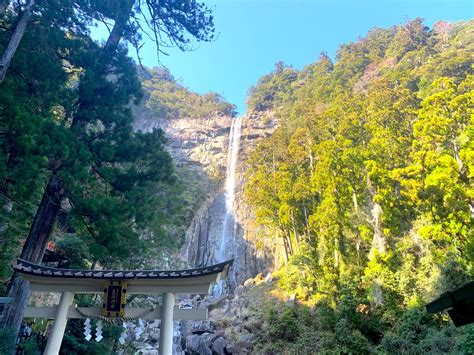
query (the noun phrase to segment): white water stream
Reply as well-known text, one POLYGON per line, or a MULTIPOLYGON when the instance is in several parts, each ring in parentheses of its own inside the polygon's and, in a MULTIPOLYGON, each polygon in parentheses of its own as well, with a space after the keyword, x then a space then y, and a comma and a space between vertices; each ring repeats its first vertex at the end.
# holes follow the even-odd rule
MULTIPOLYGON (((241 134, 242 116, 237 118, 233 119, 231 126, 229 137, 229 147, 227 161, 227 167, 224 194, 225 192, 225 203, 224 218, 222 227, 222 231, 217 258, 219 263, 229 259, 235 256, 229 253, 232 249, 229 244, 233 241, 237 228, 237 219, 235 213, 235 184, 236 180, 235 176, 236 168, 238 160, 241 134)), ((214 296, 220 296, 224 291, 226 282, 220 281, 215 286, 212 292, 214 296)))
POLYGON ((235 195, 235 175, 240 145, 242 118, 238 117, 233 120, 232 123, 229 138, 229 146, 227 162, 227 168, 225 186, 225 212, 219 250, 218 259, 219 263, 225 261, 229 256, 227 253, 228 249, 227 245, 234 236, 237 226, 237 219, 234 211, 235 195))

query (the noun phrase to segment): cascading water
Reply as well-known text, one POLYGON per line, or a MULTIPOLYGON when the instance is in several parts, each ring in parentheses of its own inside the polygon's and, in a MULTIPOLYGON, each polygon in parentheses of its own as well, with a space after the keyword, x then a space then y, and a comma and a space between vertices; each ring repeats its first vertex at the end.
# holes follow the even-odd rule
MULTIPOLYGON (((225 192, 225 205, 224 218, 222 228, 222 233, 218 253, 217 261, 222 262, 234 256, 232 255, 228 255, 229 247, 228 248, 229 242, 233 240, 237 229, 237 221, 234 209, 235 197, 235 175, 239 152, 241 133, 242 117, 234 118, 231 125, 229 139, 229 147, 227 161, 227 167, 224 194, 225 192)), ((214 295, 220 295, 223 291, 224 286, 220 281, 214 289, 214 295)))
POLYGON ((229 236, 232 238, 235 232, 237 225, 236 217, 234 212, 235 190, 235 174, 238 157, 240 142, 242 118, 240 117, 233 120, 231 127, 229 139, 229 147, 227 163, 227 169, 225 185, 225 198, 226 203, 225 215, 222 229, 222 233, 219 251, 219 262, 225 262, 227 249, 226 247, 229 240, 229 236))

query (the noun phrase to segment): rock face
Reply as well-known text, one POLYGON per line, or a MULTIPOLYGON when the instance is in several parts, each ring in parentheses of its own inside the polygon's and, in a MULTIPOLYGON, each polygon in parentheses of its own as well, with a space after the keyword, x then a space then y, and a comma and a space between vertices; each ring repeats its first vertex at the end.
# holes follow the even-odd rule
POLYGON ((242 128, 241 149, 236 181, 236 204, 235 208, 240 230, 239 240, 242 242, 237 245, 237 254, 240 259, 234 264, 234 268, 238 274, 238 280, 237 284, 241 284, 247 279, 253 277, 259 273, 264 272, 272 271, 279 266, 282 261, 283 246, 276 241, 262 238, 263 233, 260 226, 255 223, 255 212, 246 202, 243 195, 246 181, 247 161, 248 156, 262 138, 270 136, 276 128, 278 124, 278 119, 270 112, 264 112, 262 113, 253 113, 247 114, 244 118, 244 124, 242 128))
MULTIPOLYGON (((171 120, 166 118, 161 118, 157 116, 153 116, 149 113, 146 115, 135 115, 134 128, 144 132, 148 132, 158 128, 162 129, 166 134, 168 141, 166 146, 172 157, 175 163, 179 167, 184 166, 194 171, 196 179, 204 180, 210 184, 212 179, 221 179, 225 172, 226 166, 228 138, 232 117, 228 116, 217 116, 209 118, 179 118, 171 120)), ((208 186, 209 191, 213 189, 213 186, 208 186)))
MULTIPOLYGON (((186 354, 247 354, 251 348, 252 336, 238 324, 232 321, 233 317, 241 318, 246 311, 247 297, 242 297, 250 285, 240 286, 244 281, 257 275, 251 282, 263 282, 263 272, 271 271, 279 264, 282 247, 269 240, 263 240, 255 221, 254 213, 243 198, 247 157, 260 139, 271 134, 277 126, 277 119, 269 113, 243 115, 239 153, 235 175, 235 200, 234 205, 236 222, 232 237, 227 240, 225 254, 226 258, 233 258, 234 262, 227 286, 234 291, 234 295, 186 300, 193 308, 208 307, 211 311, 211 322, 180 322, 180 341, 176 342, 174 353, 180 354, 183 348, 186 354), (238 329, 239 338, 230 341, 231 335, 226 333, 228 329, 238 329), (225 325, 220 320, 223 316, 229 324, 225 325)), ((167 147, 178 167, 192 170, 193 179, 198 180, 206 191, 206 200, 196 212, 186 233, 186 241, 181 254, 191 267, 199 267, 218 263, 226 208, 226 198, 223 186, 226 176, 226 169, 228 162, 229 136, 232 117, 219 117, 204 119, 180 118, 172 121, 151 117, 139 117, 135 123, 135 128, 144 131, 149 131, 155 128, 163 129, 168 139, 167 147)))
MULTIPOLYGON (((252 209, 244 203, 243 194, 245 180, 246 160, 249 153, 257 144, 258 140, 271 134, 276 127, 277 121, 270 113, 258 115, 246 115, 242 117, 242 125, 240 141, 240 147, 236 169, 235 184, 235 205, 236 221, 233 238, 227 241, 227 250, 225 254, 228 258, 234 258, 234 263, 229 277, 231 288, 235 287, 246 279, 262 271, 272 270, 274 265, 274 255, 278 254, 277 248, 269 241, 259 239, 258 231, 254 223, 255 218, 252 209)), ((197 213, 187 233, 186 240, 186 256, 191 265, 198 267, 220 262, 217 256, 223 231, 223 221, 225 214, 225 196, 223 190, 218 190, 197 213)), ((227 138, 226 154, 228 154, 228 140, 227 138)))
MULTIPOLYGON (((206 200, 195 214, 186 234, 186 241, 181 256, 188 261, 190 267, 198 267, 217 263, 225 213, 225 194, 223 190, 228 160, 229 138, 232 117, 220 116, 202 119, 190 118, 181 118, 170 120, 157 117, 138 116, 134 124, 136 130, 149 131, 155 128, 163 129, 168 139, 167 148, 179 168, 191 169, 193 178, 205 189, 206 200)), ((225 255, 229 258, 234 258, 234 265, 231 272, 230 279, 232 288, 261 271, 272 270, 275 261, 273 255, 279 254, 277 248, 269 241, 263 241, 258 238, 258 231, 253 222, 255 218, 252 211, 245 203, 242 197, 245 181, 244 175, 246 158, 259 139, 271 135, 277 124, 277 120, 269 113, 245 115, 242 119, 242 131, 235 180, 235 205, 237 221, 232 239, 227 242, 225 255)))
POLYGON ((222 192, 218 192, 204 204, 196 214, 186 234, 185 253, 187 259, 192 266, 196 267, 200 267, 213 264, 217 262, 218 258, 219 245, 222 232, 222 227, 224 218, 225 204, 225 197, 222 192))

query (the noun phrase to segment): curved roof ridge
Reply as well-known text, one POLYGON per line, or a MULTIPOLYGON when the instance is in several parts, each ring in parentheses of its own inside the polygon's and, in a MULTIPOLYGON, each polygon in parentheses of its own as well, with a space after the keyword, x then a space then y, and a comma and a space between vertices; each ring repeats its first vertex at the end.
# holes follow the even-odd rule
POLYGON ((105 279, 160 279, 183 278, 188 278, 216 274, 223 272, 227 273, 228 268, 232 265, 233 259, 210 266, 192 269, 174 270, 101 270, 79 269, 69 269, 49 267, 37 264, 21 259, 17 259, 17 264, 12 267, 15 271, 20 273, 53 278, 82 278, 105 279))

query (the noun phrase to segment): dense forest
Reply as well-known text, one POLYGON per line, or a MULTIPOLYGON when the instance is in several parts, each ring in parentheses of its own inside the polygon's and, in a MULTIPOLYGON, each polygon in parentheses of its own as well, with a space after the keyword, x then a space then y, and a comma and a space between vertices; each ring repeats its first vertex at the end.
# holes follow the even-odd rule
POLYGON ((182 117, 198 118, 229 115, 230 116, 235 116, 235 105, 228 103, 221 95, 212 92, 201 95, 191 91, 178 82, 166 68, 153 68, 148 70, 140 71, 142 84, 144 92, 144 99, 140 108, 145 112, 137 113, 137 115, 147 115, 150 117, 159 117, 171 120, 182 117))
MULTIPOLYGON (((0 1, 0 207, 0 274, 2 294, 14 300, 3 307, 1 322, 1 352, 5 354, 15 338, 28 297, 28 284, 15 275, 11 278, 11 265, 17 256, 35 263, 54 261, 64 268, 137 268, 156 263, 163 247, 175 247, 182 242, 184 195, 170 156, 164 148, 165 136, 159 128, 147 133, 134 131, 131 104, 138 104, 144 95, 135 61, 129 56, 127 47, 140 49, 143 33, 154 34, 158 52, 172 45, 186 51, 192 40, 212 41, 214 28, 211 12, 204 4, 193 1, 69 1, 65 0, 41 1, 0 1), (92 40, 91 30, 100 22, 110 31, 104 43, 92 40)), ((209 108, 218 97, 211 95, 202 99, 209 108)), ((75 350, 96 353, 99 350, 82 349, 79 345, 75 350)), ((107 344, 95 344, 105 352, 107 344)), ((195 101, 201 98, 189 93, 195 101)))
MULTIPOLYGON (((248 92, 248 117, 276 117, 277 127, 267 138, 260 139, 241 166, 245 172, 245 203, 250 205, 256 217, 254 222, 263 232, 261 238, 283 245, 285 266, 274 272, 264 291, 252 289, 254 300, 264 299, 256 308, 246 310, 247 331, 252 332, 251 351, 255 353, 471 353, 474 346, 474 326, 455 328, 446 314, 429 315, 423 306, 441 294, 472 280, 474 269, 474 160, 473 81, 474 21, 451 23, 439 21, 430 29, 419 18, 387 29, 375 28, 363 38, 341 46, 334 61, 325 53, 314 63, 299 71, 280 62, 248 92)), ((155 268, 169 265, 169 256, 183 245, 185 233, 200 206, 210 196, 208 184, 221 191, 223 172, 218 169, 204 179, 187 166, 173 163, 164 131, 156 127, 149 130, 136 129, 137 117, 166 120, 235 117, 237 108, 217 93, 198 94, 186 88, 165 68, 146 68, 140 63, 140 50, 145 37, 153 39, 160 55, 173 46, 187 51, 193 41, 214 40, 213 12, 204 4, 193 0, 134 0, 112 1, 80 0, 0 0, 0 295, 14 301, 0 305, 0 353, 11 353, 29 295, 29 285, 10 269, 18 256, 34 263, 51 263, 62 268, 111 269, 155 268), (95 40, 91 33, 99 22, 109 30, 103 43, 95 40), (137 51, 137 60, 132 59, 129 50, 137 51)), ((121 325, 105 325, 103 342, 85 342, 81 320, 69 320, 60 353, 77 354, 108 354, 118 352, 121 325)), ((101 302, 93 295, 77 295, 76 303, 84 306, 101 302)), ((34 338, 20 346, 28 353, 37 354, 39 343, 34 338)), ((36 333, 44 332, 47 322, 37 321, 33 326, 36 333)), ((227 135, 230 127, 217 127, 227 135)))
POLYGON ((270 112, 278 118, 279 126, 272 136, 261 142, 249 158, 245 199, 255 208, 258 223, 266 228, 266 238, 275 238, 283 243, 287 264, 279 273, 278 289, 292 293, 301 301, 301 307, 272 306, 260 315, 266 327, 260 329, 257 351, 272 353, 285 350, 289 353, 331 352, 340 353, 471 353, 474 346, 474 327, 455 329, 447 315, 428 315, 423 306, 442 293, 472 280, 474 261, 474 144, 472 52, 474 48, 474 22, 449 23, 437 22, 430 30, 420 19, 386 29, 374 28, 363 38, 340 47, 335 63, 324 52, 317 61, 299 71, 278 62, 274 71, 262 77, 249 92, 248 105, 251 112, 270 112))

